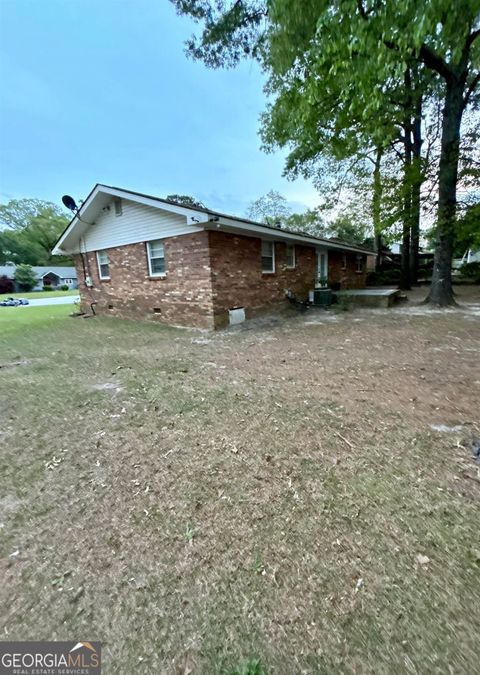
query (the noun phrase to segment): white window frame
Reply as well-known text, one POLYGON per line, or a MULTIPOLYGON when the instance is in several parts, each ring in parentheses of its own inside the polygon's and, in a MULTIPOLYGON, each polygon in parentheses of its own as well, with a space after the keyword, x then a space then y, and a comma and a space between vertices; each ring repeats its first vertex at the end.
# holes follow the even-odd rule
POLYGON ((99 276, 100 280, 109 280, 110 278, 110 262, 108 254, 105 250, 101 250, 96 252, 97 261, 99 276), (109 271, 107 276, 102 275, 101 266, 103 265, 108 265, 109 271), (106 262, 101 262, 101 257, 102 255, 106 256, 106 262))
POLYGON ((326 279, 328 284, 329 267, 328 260, 328 249, 316 249, 316 281, 318 284, 321 278, 326 279), (323 265, 321 264, 323 260, 323 265))
POLYGON ((287 243, 286 246, 286 268, 289 269, 295 269, 296 265, 296 253, 295 244, 291 244, 287 243), (288 249, 291 248, 292 252, 292 259, 293 261, 291 265, 288 264, 288 249))
POLYGON ((148 266, 149 276, 155 278, 161 278, 166 277, 166 271, 165 248, 163 240, 154 240, 146 242, 146 249, 148 266), (151 262, 152 258, 155 259, 162 257, 160 256, 152 256, 151 253, 151 248, 150 248, 152 244, 161 244, 163 250, 164 272, 153 272, 151 262))
POLYGON ((261 258, 262 274, 275 274, 275 242, 271 240, 261 240, 261 258), (271 258, 272 262, 272 269, 266 271, 263 267, 263 258, 267 258, 271 258), (265 244, 271 245, 271 255, 264 255, 263 248, 265 244))
POLYGON ((364 272, 364 257, 361 255, 357 255, 356 260, 356 273, 360 274, 364 272))

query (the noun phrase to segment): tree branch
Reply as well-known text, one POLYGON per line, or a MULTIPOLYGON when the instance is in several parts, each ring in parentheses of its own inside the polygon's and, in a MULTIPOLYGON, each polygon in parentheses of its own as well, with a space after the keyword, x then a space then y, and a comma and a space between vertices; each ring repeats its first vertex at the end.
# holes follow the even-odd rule
POLYGON ((471 45, 475 40, 476 38, 480 36, 480 29, 476 30, 471 32, 467 38, 467 46, 471 46, 471 45))
POLYGON ((465 94, 463 102, 464 108, 468 105, 470 97, 480 82, 480 70, 473 79, 465 94))
POLYGON ((422 45, 419 52, 419 58, 427 67, 432 69, 439 73, 447 81, 454 77, 454 73, 452 69, 443 58, 427 45, 423 44, 422 45))
POLYGON ((357 8, 361 17, 366 20, 368 17, 367 13, 363 5, 362 0, 357 0, 357 8))

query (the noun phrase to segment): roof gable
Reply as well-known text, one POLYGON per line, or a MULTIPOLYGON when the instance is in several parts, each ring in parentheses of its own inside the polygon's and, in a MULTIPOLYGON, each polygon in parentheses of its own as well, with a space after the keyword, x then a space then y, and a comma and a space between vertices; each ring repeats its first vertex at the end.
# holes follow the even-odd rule
POLYGON ((90 250, 98 250, 169 236, 176 236, 198 231, 198 224, 207 217, 200 218, 197 212, 185 207, 144 195, 137 194, 117 188, 97 184, 75 215, 58 241, 53 251, 57 254, 73 253, 90 250), (123 199, 122 215, 116 216, 114 205, 115 199, 123 199))
MULTIPOLYGON (((114 233, 112 237, 93 238, 84 250, 97 250, 167 236, 175 236, 197 231, 201 229, 219 229, 227 231, 235 231, 246 236, 254 236, 301 243, 335 250, 344 250, 371 255, 375 252, 363 247, 313 236, 302 232, 281 228, 196 206, 186 206, 161 198, 116 187, 97 184, 91 192, 58 241, 53 251, 56 254, 74 253, 80 251, 80 241, 84 241, 87 231, 95 226, 101 215, 116 197, 128 202, 163 211, 183 219, 183 228, 177 220, 178 229, 172 234, 162 234, 156 230, 150 234, 137 229, 134 221, 123 234, 114 233)), ((121 221, 109 223, 113 233, 119 226, 121 221)))

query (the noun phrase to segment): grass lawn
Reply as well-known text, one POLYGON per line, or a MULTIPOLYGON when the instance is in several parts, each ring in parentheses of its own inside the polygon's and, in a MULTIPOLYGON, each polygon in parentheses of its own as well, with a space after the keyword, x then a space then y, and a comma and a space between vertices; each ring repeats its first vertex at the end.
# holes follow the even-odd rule
MULTIPOLYGON (((59 319, 66 319, 74 310, 74 305, 69 304, 65 305, 37 306, 0 307, 0 344, 3 346, 9 344, 10 340, 22 334, 26 329, 31 330, 38 330, 43 329, 47 332, 52 330, 56 330, 56 326, 59 319)), ((36 331, 34 335, 40 335, 36 331)), ((65 328, 63 321, 62 328, 65 328)))
POLYGON ((480 479, 469 443, 480 436, 480 304, 469 309, 428 313, 422 307, 342 312, 312 311, 280 321, 266 320, 211 334, 106 318, 68 319, 71 307, 31 308, 32 316, 12 308, 9 321, 0 313, 1 418, 0 491, 0 631, 8 640, 102 640, 105 674, 348 673, 474 673, 478 668, 478 626, 480 622, 480 479))
POLYGON ((0 301, 5 299, 9 297, 19 298, 36 299, 47 297, 62 297, 66 296, 79 295, 79 290, 69 290, 67 291, 35 291, 24 293, 14 293, 0 294, 0 301))

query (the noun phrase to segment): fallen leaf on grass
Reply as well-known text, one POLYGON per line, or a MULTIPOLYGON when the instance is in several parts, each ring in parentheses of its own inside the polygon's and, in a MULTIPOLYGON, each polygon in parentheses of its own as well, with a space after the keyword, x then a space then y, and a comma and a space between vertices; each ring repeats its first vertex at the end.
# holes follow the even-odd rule
POLYGON ((417 554, 416 559, 417 562, 421 565, 425 565, 429 563, 430 562, 430 558, 422 554, 417 554))
POLYGON ((364 582, 363 578, 359 578, 356 584, 355 591, 356 594, 363 586, 364 584, 364 582))
POLYGON ((45 464, 45 468, 52 470, 55 468, 57 468, 62 461, 62 458, 58 458, 54 455, 51 460, 47 461, 45 464))

